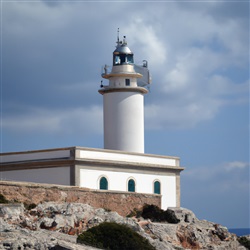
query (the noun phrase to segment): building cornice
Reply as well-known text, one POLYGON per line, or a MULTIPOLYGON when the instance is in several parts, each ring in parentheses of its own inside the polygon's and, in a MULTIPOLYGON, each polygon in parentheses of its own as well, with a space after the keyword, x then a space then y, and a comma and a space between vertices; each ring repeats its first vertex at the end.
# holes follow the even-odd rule
POLYGON ((0 156, 1 159, 0 166, 1 171, 8 171, 29 169, 62 167, 75 165, 92 167, 111 168, 119 170, 119 171, 129 169, 164 172, 180 172, 185 169, 179 166, 179 157, 175 157, 138 153, 133 153, 114 150, 98 149, 79 147, 71 147, 67 148, 48 149, 19 152, 1 153, 0 156), (169 166, 168 162, 173 164, 169 166))
POLYGON ((149 91, 145 88, 141 87, 120 87, 122 88, 118 87, 105 87, 97 91, 99 92, 99 93, 103 95, 103 94, 115 92, 137 92, 143 94, 147 94, 148 92, 149 91))

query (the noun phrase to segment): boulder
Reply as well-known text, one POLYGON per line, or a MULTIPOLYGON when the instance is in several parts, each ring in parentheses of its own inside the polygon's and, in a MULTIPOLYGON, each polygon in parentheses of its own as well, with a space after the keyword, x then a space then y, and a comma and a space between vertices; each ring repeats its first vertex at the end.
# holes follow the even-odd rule
POLYGON ((195 215, 192 211, 185 208, 169 207, 166 211, 167 216, 168 218, 168 222, 171 223, 177 223, 182 222, 191 223, 197 221, 197 219, 195 215))

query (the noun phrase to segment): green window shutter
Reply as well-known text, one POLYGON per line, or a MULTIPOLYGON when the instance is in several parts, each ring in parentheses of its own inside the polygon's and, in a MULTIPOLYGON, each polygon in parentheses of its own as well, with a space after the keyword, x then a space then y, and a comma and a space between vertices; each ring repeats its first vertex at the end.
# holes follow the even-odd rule
POLYGON ((108 182, 106 178, 104 177, 103 176, 100 180, 100 189, 103 190, 108 190, 108 182))
POLYGON ((159 181, 155 181, 154 184, 154 193, 157 194, 161 194, 161 190, 160 183, 159 181))
POLYGON ((128 182, 128 191, 131 192, 135 192, 135 181, 132 179, 131 178, 128 182))

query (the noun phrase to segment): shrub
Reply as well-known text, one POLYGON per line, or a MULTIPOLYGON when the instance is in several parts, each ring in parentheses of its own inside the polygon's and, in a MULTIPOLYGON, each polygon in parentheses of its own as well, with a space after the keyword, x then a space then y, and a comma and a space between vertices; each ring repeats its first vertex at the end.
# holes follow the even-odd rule
POLYGON ((0 203, 5 204, 10 202, 5 198, 5 196, 4 195, 0 194, 0 203))
POLYGON ((95 227, 88 230, 79 235, 77 239, 77 243, 89 245, 94 247, 112 250, 156 250, 147 240, 127 226, 118 224, 113 222, 104 222, 95 227))
POLYGON ((250 241, 247 237, 243 236, 239 237, 238 238, 239 243, 248 249, 250 249, 250 241))
POLYGON ((147 205, 144 205, 141 215, 144 219, 150 219, 151 221, 155 221, 159 222, 162 221, 166 221, 165 218, 164 211, 158 207, 154 205, 150 205, 146 204, 147 205))
POLYGON ((165 211, 161 209, 155 205, 150 205, 146 204, 142 207, 144 208, 140 211, 135 209, 128 215, 128 217, 131 216, 142 217, 145 219, 149 219, 154 222, 164 222, 173 223, 175 224, 180 222, 181 221, 177 218, 176 218, 175 214, 170 211, 167 210, 165 211))

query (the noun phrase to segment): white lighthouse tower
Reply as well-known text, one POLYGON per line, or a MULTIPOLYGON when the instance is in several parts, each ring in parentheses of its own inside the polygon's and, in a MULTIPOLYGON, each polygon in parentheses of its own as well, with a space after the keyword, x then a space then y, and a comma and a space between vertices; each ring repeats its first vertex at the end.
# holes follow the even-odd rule
POLYGON ((105 65, 102 77, 109 80, 109 85, 106 86, 102 85, 99 93, 103 95, 104 123, 104 148, 107 149, 120 150, 130 152, 144 153, 144 94, 148 94, 148 90, 144 86, 149 83, 149 74, 146 61, 142 67, 135 65, 132 51, 128 48, 125 35, 123 41, 119 41, 119 34, 118 34, 116 50, 113 53, 113 64, 111 72, 108 72, 108 67, 105 65), (147 80, 145 81, 145 71, 147 80))

